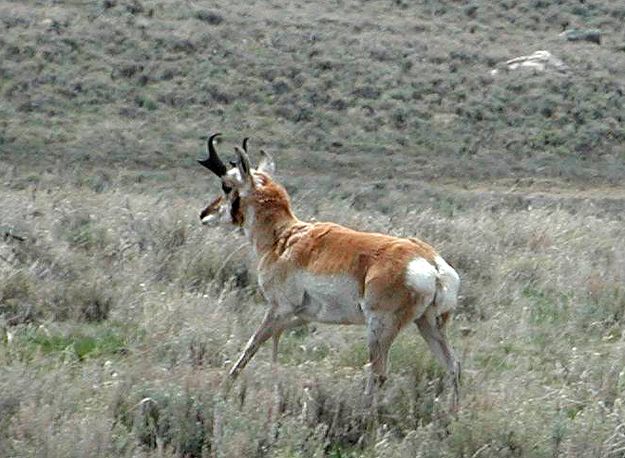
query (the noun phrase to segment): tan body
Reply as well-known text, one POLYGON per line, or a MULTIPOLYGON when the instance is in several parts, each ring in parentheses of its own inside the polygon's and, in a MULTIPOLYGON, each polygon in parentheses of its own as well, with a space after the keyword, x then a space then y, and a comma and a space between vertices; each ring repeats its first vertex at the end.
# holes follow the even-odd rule
MULTIPOLYGON (((422 259, 436 269, 436 254, 428 245, 385 235, 359 232, 331 223, 294 223, 276 237, 276 242, 272 250, 262 254, 258 267, 260 284, 267 299, 278 302, 285 299, 294 307, 306 301, 302 296, 307 294, 307 302, 322 302, 316 305, 330 305, 346 310, 335 310, 336 319, 324 319, 323 315, 310 317, 317 320, 343 324, 365 324, 365 312, 386 312, 395 314, 401 326, 412 319, 421 305, 420 316, 424 310, 424 299, 432 300, 436 285, 435 280, 425 292, 407 286, 406 278, 408 265, 413 260, 422 259), (357 315, 352 314, 352 310, 357 310, 357 315)), ((304 311, 310 314, 316 309, 310 306, 304 311)))
POLYGON ((360 232, 332 223, 309 223, 299 221, 292 213, 289 197, 283 187, 274 181, 262 170, 269 167, 263 163, 258 171, 251 170, 244 156, 237 166, 222 177, 223 184, 233 190, 202 211, 203 222, 219 219, 242 227, 251 243, 258 261, 258 273, 260 286, 269 306, 263 320, 230 372, 234 378, 245 366, 264 342, 272 336, 274 343, 273 360, 277 359, 278 342, 281 332, 312 321, 326 323, 367 325, 370 373, 366 391, 371 392, 376 384, 383 382, 386 376, 389 347, 399 332, 407 324, 415 322, 436 358, 447 368, 453 378, 455 404, 458 393, 459 366, 445 336, 444 327, 456 303, 459 279, 455 271, 427 244, 419 240, 394 237, 383 234, 360 232))

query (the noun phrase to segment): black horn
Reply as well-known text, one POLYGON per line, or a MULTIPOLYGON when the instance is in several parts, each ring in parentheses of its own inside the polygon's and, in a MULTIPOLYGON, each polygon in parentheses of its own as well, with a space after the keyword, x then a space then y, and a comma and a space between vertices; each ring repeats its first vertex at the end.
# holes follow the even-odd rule
POLYGON ((213 142, 215 138, 221 135, 220 133, 216 133, 208 137, 206 146, 208 157, 204 160, 198 160, 199 163, 210 170, 218 176, 222 177, 227 173, 227 168, 218 156, 214 146, 213 142))
POLYGON ((245 152, 248 153, 247 145, 249 140, 249 137, 245 137, 243 141, 242 147, 245 152))

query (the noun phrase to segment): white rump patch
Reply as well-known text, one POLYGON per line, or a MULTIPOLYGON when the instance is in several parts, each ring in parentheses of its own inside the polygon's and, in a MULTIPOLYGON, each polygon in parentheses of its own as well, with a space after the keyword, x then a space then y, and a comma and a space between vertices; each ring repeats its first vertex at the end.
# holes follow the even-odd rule
POLYGON ((437 272, 436 268, 426 260, 422 258, 416 258, 408 263, 406 273, 406 284, 421 295, 429 295, 433 296, 436 290, 437 272))
POLYGON ((460 279, 457 273, 444 259, 437 255, 434 260, 438 269, 439 284, 436 299, 436 306, 437 314, 441 314, 455 309, 457 302, 458 292, 460 284, 460 279))
POLYGON ((436 316, 454 310, 457 304, 457 299, 460 280, 456 271, 440 256, 436 256, 434 259, 435 266, 431 264, 422 258, 415 259, 408 264, 406 272, 406 281, 407 285, 423 296, 425 306, 433 305, 429 310, 436 316))

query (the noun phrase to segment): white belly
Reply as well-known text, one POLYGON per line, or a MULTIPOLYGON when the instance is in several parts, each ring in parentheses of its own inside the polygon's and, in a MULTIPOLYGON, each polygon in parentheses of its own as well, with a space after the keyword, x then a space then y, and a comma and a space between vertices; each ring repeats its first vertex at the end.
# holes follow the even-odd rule
POLYGON ((357 282, 347 275, 319 275, 306 272, 298 272, 293 280, 304 296, 301 305, 297 310, 297 315, 308 320, 326 323, 349 324, 365 324, 365 318, 360 305, 362 299, 357 282))

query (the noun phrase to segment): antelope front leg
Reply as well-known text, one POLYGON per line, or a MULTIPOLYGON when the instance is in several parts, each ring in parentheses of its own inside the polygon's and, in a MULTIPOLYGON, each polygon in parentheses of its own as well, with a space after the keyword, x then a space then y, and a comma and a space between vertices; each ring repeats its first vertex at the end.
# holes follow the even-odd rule
POLYGON ((274 333, 273 337, 272 358, 272 363, 277 364, 278 360, 278 355, 279 341, 282 334, 286 331, 290 329, 298 327, 308 323, 308 320, 298 317, 294 317, 284 325, 279 331, 274 333))
POLYGON ((229 373, 229 379, 234 380, 240 372, 249 362, 263 343, 271 337, 280 334, 288 325, 292 319, 292 315, 276 316, 272 308, 265 315, 262 322, 255 332, 251 337, 242 353, 236 363, 231 369, 229 373))

